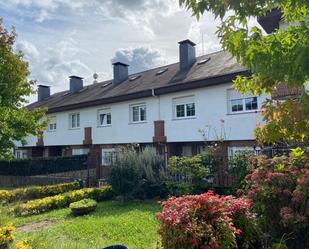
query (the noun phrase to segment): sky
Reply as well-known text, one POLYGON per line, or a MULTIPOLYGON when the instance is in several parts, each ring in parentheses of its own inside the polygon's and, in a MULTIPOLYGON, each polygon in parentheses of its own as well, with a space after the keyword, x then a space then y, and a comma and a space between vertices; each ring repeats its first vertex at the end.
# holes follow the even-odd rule
MULTIPOLYGON (((16 51, 21 50, 24 55, 24 59, 28 61, 31 73, 30 78, 37 80, 37 84, 50 85, 52 93, 69 89, 68 76, 73 75, 84 77, 85 85, 93 84, 93 76, 94 72, 98 73, 100 81, 112 78, 112 62, 119 61, 129 64, 129 73, 137 72, 178 61, 178 42, 185 39, 190 39, 197 44, 196 49, 197 55, 207 54, 221 49, 215 33, 218 23, 211 13, 205 13, 199 22, 191 13, 178 5, 178 0, 6 0, 0 2, 0 15, 3 19, 4 26, 8 29, 13 25, 16 29, 18 36, 15 46, 16 51)), ((36 96, 32 95, 28 100, 32 102, 36 100, 36 96)))

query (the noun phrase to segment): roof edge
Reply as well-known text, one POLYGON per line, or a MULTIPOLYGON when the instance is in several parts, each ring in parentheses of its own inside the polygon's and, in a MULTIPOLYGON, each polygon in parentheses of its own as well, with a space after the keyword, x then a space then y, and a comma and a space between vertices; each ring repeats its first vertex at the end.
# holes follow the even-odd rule
POLYGON ((85 102, 52 108, 48 109, 47 113, 53 113, 71 110, 91 107, 101 105, 114 103, 154 96, 152 94, 158 95, 162 95, 170 93, 183 91, 206 87, 230 82, 235 79, 239 75, 246 76, 250 76, 251 74, 249 70, 244 70, 242 71, 235 72, 228 74, 218 75, 211 77, 186 82, 181 84, 177 84, 173 85, 150 89, 134 93, 122 95, 101 99, 94 100, 85 102))

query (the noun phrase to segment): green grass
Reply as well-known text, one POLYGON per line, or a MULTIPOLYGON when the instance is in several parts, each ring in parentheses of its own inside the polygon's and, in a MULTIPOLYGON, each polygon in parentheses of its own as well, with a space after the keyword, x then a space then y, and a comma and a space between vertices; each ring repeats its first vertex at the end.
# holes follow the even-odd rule
POLYGON ((16 232, 16 239, 23 239, 29 241, 35 249, 97 249, 114 244, 125 244, 131 249, 156 249, 160 239, 157 234, 158 224, 155 217, 156 212, 161 208, 154 202, 127 202, 109 201, 99 203, 98 207, 95 213, 86 216, 74 217, 70 214, 70 209, 62 209, 43 214, 24 217, 14 218, 13 223, 18 227, 34 222, 49 220, 55 221, 51 226, 48 226, 40 231, 30 232, 16 232))

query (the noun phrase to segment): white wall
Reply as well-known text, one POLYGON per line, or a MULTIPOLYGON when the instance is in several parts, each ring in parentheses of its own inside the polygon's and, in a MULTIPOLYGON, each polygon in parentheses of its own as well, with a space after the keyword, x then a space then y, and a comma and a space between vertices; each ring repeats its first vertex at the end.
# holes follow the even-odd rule
MULTIPOLYGON (((253 131, 257 123, 261 122, 261 118, 259 113, 228 114, 227 95, 227 89, 231 88, 231 84, 225 84, 216 86, 153 97, 101 106, 71 111, 52 114, 49 116, 56 116, 57 123, 57 127, 56 131, 44 131, 44 146, 59 145, 82 145, 84 137, 84 127, 92 127, 92 136, 93 144, 139 143, 151 143, 154 133, 154 120, 165 120, 165 131, 168 142, 193 141, 203 141, 203 137, 198 130, 205 128, 205 124, 210 126, 210 136, 206 136, 208 140, 216 140, 214 133, 215 129, 219 134, 223 123, 219 120, 224 120, 224 126, 227 134, 226 140, 244 140, 253 139, 253 131), (187 96, 194 95, 196 108, 196 118, 175 120, 173 116, 173 98, 178 97, 187 96), (147 121, 143 123, 131 123, 129 108, 131 104, 138 104, 141 103, 146 103, 147 107, 147 121), (97 111, 104 108, 111 108, 112 122, 112 126, 102 127, 98 127, 97 115, 97 111), (80 112, 80 129, 69 129, 69 114, 75 112, 80 112)), ((35 146, 36 138, 28 138, 29 142, 28 146, 35 146)), ((259 106, 264 98, 265 97, 259 97, 259 106)))

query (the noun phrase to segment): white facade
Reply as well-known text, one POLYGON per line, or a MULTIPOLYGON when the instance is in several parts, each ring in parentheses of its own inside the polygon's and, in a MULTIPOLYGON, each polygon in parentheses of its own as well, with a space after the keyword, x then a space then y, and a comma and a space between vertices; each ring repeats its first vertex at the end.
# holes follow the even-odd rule
MULTIPOLYGON (((152 143, 154 134, 154 121, 159 120, 165 120, 165 135, 167 138, 167 142, 179 142, 204 141, 204 138, 199 130, 203 129, 207 133, 206 140, 217 140, 217 136, 222 133, 223 125, 226 134, 225 140, 254 140, 253 131, 257 124, 262 122, 259 110, 235 112, 231 114, 228 93, 232 87, 232 83, 227 83, 198 89, 157 96, 100 106, 50 114, 52 122, 56 122, 56 129, 48 130, 44 132, 44 146, 69 145, 82 145, 84 138, 84 127, 92 127, 92 144, 99 144, 145 143, 152 143), (188 99, 195 104, 195 115, 179 118, 175 117, 175 105, 183 98, 184 100, 188 99), (132 106, 146 106, 146 120, 137 122, 132 122, 132 106), (105 125, 101 125, 99 120, 102 110, 108 110, 111 120, 111 124, 105 125), (79 127, 72 128, 72 114, 80 113, 79 127)), ((29 137, 27 146, 36 146, 37 139, 33 137, 29 137)), ((261 106, 261 103, 265 100, 265 96, 257 97, 258 105, 258 110, 261 106)))

